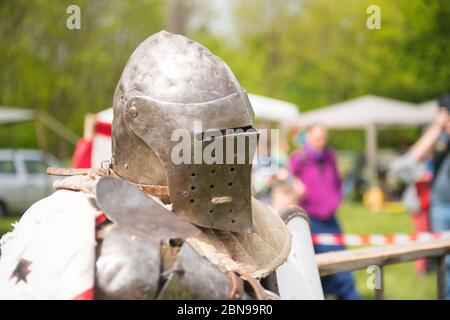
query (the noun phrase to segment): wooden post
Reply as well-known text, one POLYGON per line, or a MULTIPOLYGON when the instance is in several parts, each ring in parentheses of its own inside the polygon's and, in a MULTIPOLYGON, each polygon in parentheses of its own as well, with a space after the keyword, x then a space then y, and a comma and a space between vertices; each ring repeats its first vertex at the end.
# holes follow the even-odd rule
POLYGON ((34 121, 35 131, 38 148, 43 151, 47 152, 47 145, 46 141, 44 128, 42 123, 39 119, 35 119, 34 121))
POLYGON ((446 270, 445 259, 445 255, 444 255, 437 258, 438 265, 437 268, 437 287, 438 299, 441 300, 445 300, 446 298, 446 270))
POLYGON ((377 178, 377 129, 375 124, 370 124, 366 129, 366 154, 368 174, 370 184, 372 185, 376 184, 377 178))
POLYGON ((384 269, 383 265, 379 265, 381 266, 378 266, 380 271, 379 274, 376 274, 376 277, 379 277, 375 279, 376 286, 375 287, 375 299, 378 300, 384 300, 384 269))
POLYGON ((84 129, 83 138, 88 140, 92 139, 95 132, 95 114, 90 113, 86 113, 84 119, 84 129))

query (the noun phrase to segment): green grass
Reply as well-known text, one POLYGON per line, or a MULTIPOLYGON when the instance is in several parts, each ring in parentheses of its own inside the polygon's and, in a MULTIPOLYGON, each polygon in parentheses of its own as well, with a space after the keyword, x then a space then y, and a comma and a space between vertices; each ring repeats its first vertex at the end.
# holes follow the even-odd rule
POLYGON ((1 217, 0 220, 0 236, 12 230, 12 228, 11 224, 19 220, 20 218, 20 216, 9 216, 5 217, 1 217))
MULTIPOLYGON (((376 215, 360 204, 346 203, 342 207, 338 215, 338 217, 342 225, 344 232, 349 233, 365 234, 376 233, 388 234, 402 232, 409 233, 413 231, 410 217, 407 213, 391 214, 383 212, 376 215)), ((424 276, 419 276, 414 272, 412 263, 403 263, 385 266, 385 299, 436 299, 436 276, 435 272, 424 276)), ((365 299, 373 299, 373 291, 367 288, 366 283, 369 276, 365 270, 360 270, 354 273, 358 290, 365 299)), ((11 224, 19 218, 17 215, 12 217, 0 218, 0 235, 11 230, 11 224)))
MULTIPOLYGON (((376 214, 359 204, 347 203, 342 206, 339 212, 338 218, 342 225, 344 233, 368 234, 372 233, 389 234, 402 232, 409 233, 413 231, 410 215, 406 212, 400 213, 389 213, 383 212, 376 214)), ((385 290, 385 299, 437 299, 436 275, 435 271, 426 275, 417 275, 414 271, 412 262, 389 265, 384 268, 385 290)), ((368 289, 366 283, 369 276, 365 269, 354 272, 358 290, 363 297, 367 299, 373 299, 374 295, 373 290, 368 289)))

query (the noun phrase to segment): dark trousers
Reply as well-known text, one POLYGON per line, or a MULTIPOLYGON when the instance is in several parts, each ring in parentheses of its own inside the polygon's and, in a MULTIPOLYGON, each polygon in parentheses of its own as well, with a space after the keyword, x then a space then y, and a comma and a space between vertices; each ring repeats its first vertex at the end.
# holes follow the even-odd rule
MULTIPOLYGON (((344 272, 327 276, 321 277, 322 286, 325 294, 336 296, 338 299, 347 300, 356 300, 361 299, 360 295, 357 293, 352 273, 348 272, 344 272)), ((310 216, 311 228, 311 233, 341 233, 340 227, 337 221, 334 217, 326 220, 319 220, 310 216)), ((314 245, 315 253, 322 253, 332 251, 344 250, 346 246, 336 245, 338 246, 324 245, 314 245)))
MULTIPOLYGON (((432 200, 431 205, 431 215, 432 225, 433 231, 441 232, 450 230, 450 203, 442 201, 432 200)), ((450 301, 450 255, 447 255, 445 259, 446 271, 446 287, 447 295, 446 299, 450 301)))

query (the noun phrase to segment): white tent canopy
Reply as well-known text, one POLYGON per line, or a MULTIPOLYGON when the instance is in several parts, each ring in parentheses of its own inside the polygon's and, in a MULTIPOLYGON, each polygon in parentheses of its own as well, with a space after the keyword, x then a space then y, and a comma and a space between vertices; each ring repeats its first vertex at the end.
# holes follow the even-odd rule
POLYGON ((437 114, 438 108, 438 101, 436 100, 430 100, 419 104, 419 113, 422 118, 428 123, 432 123, 435 118, 437 114))
MULTIPOLYGON (((255 117, 261 119, 279 122, 286 125, 297 124, 300 118, 299 108, 294 104, 280 100, 252 94, 248 94, 249 99, 253 107, 255 113, 255 117)), ((113 114, 112 107, 101 112, 96 115, 97 120, 108 123, 112 123, 113 114)))
MULTIPOLYGON (((0 106, 0 125, 10 124, 27 121, 37 121, 45 125, 49 128, 56 134, 67 141, 75 145, 79 137, 56 119, 44 112, 31 109, 20 108, 12 107, 0 106)), ((38 142, 40 149, 44 149, 43 145, 43 141, 38 142)), ((38 141, 41 138, 37 137, 38 141)))
POLYGON ((275 99, 257 95, 253 94, 248 94, 249 98, 254 110, 256 118, 274 121, 276 121, 286 125, 297 124, 300 118, 299 108, 294 104, 280 100, 275 99))
POLYGON ((106 123, 112 123, 113 117, 113 110, 111 107, 100 112, 95 115, 97 121, 100 121, 106 123))
POLYGON ((376 161, 377 149, 377 128, 384 127, 403 127, 424 125, 428 124, 433 120, 435 113, 431 102, 421 106, 415 104, 382 97, 371 95, 361 97, 324 107, 314 111, 303 113, 299 122, 300 125, 305 126, 316 124, 320 124, 330 128, 341 129, 364 129, 366 132, 366 140, 367 162, 369 175, 369 179, 374 181, 376 176, 377 160, 376 161))
POLYGON ((6 124, 32 120, 35 118, 35 113, 33 110, 27 109, 8 107, 4 106, 0 106, 0 124, 6 124))
POLYGON ((414 104, 382 97, 369 95, 361 97, 324 107, 314 111, 303 113, 300 122, 301 125, 306 126, 314 124, 321 124, 330 128, 341 128, 345 129, 358 128, 366 128, 374 125, 379 127, 388 126, 412 126, 423 125, 429 123, 429 117, 423 117, 423 110, 414 104))

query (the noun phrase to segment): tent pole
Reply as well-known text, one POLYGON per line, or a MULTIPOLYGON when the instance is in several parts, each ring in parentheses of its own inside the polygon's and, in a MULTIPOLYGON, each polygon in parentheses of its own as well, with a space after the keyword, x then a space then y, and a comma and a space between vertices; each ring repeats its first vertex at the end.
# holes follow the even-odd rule
POLYGON ((373 185, 376 183, 377 179, 377 129, 375 124, 371 124, 366 127, 366 154, 367 160, 368 176, 370 184, 373 185))
POLYGON ((91 140, 93 138, 95 131, 95 114, 90 113, 86 113, 84 119, 84 131, 83 138, 87 140, 91 140))

